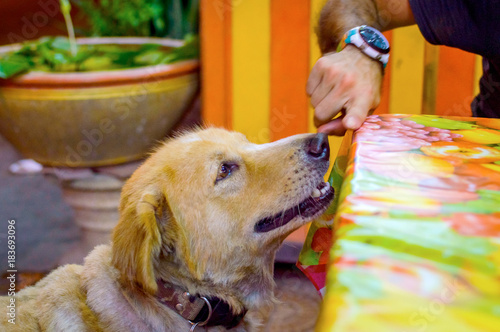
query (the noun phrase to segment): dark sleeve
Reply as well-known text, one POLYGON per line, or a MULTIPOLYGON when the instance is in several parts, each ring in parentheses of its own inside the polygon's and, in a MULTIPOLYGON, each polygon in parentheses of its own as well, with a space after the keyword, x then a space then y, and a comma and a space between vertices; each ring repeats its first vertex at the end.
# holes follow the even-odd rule
POLYGON ((449 46, 458 48, 490 58, 500 58, 500 0, 409 0, 410 5, 419 28, 426 40, 430 43, 449 46))

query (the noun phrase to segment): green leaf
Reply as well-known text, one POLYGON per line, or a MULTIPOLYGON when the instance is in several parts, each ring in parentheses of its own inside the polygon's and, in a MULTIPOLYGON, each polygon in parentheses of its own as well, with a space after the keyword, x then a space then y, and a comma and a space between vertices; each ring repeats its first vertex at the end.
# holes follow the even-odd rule
POLYGON ((50 49, 48 45, 46 44, 41 44, 37 49, 39 55, 41 56, 42 60, 43 63, 47 63, 48 64, 52 67, 54 66, 54 51, 50 49))
POLYGON ((92 56, 84 61, 80 66, 80 70, 87 71, 92 71, 105 70, 112 69, 112 61, 109 57, 105 56, 92 56))
POLYGON ((31 66, 29 60, 25 57, 21 55, 11 55, 0 59, 0 78, 6 79, 11 77, 15 75, 29 70, 31 66))
POLYGON ((67 64, 71 62, 71 58, 70 57, 67 53, 57 52, 52 52, 52 62, 57 65, 62 64, 67 64))
POLYGON ((95 54, 96 51, 92 49, 84 48, 80 48, 78 51, 78 52, 75 57, 72 57, 72 60, 77 64, 82 62, 94 54, 95 54))
POLYGON ((311 249, 312 245, 312 242, 314 235, 319 228, 317 224, 312 223, 310 227, 299 257, 299 262, 303 265, 318 265, 321 254, 311 249))
POLYGON ((314 265, 318 265, 319 263, 320 253, 318 253, 309 248, 308 249, 301 252, 299 260, 302 265, 307 265, 309 266, 314 265))
POLYGON ((68 39, 63 37, 57 37, 50 43, 50 47, 55 50, 70 51, 70 43, 68 39))
POLYGON ((143 52, 147 51, 156 50, 160 49, 160 45, 158 44, 154 44, 148 43, 150 44, 144 44, 140 46, 139 52, 143 52))
POLYGON ((160 63, 163 61, 161 60, 165 58, 165 52, 160 51, 156 50, 151 50, 153 51, 148 51, 140 54, 133 59, 135 64, 143 66, 150 65, 155 65, 160 63))
POLYGON ((82 70, 87 71, 98 70, 121 69, 164 63, 170 63, 182 60, 195 58, 199 56, 199 42, 197 37, 190 37, 183 46, 175 48, 167 48, 157 44, 147 44, 139 46, 111 45, 80 45, 75 56, 72 56, 70 44, 67 38, 61 37, 43 37, 36 41, 28 42, 23 45, 20 50, 0 57, 0 63, 1 69, 0 78, 7 78, 29 70, 37 70, 59 72, 66 72, 82 70))
POLYGON ((193 39, 187 41, 183 46, 175 48, 163 59, 162 63, 167 64, 183 60, 198 58, 199 56, 199 39, 196 37, 191 38, 193 39))

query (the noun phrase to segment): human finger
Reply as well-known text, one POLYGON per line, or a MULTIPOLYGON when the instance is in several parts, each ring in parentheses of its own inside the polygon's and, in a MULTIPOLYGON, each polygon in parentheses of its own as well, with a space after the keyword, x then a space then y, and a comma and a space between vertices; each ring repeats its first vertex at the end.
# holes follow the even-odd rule
POLYGON ((343 124, 346 129, 350 129, 355 130, 359 128, 362 124, 371 110, 372 103, 370 99, 365 98, 361 98, 355 100, 351 105, 347 104, 346 107, 346 114, 342 121, 343 124))
POLYGON ((312 69, 309 75, 308 80, 306 84, 306 93, 310 96, 312 95, 321 82, 322 78, 322 72, 317 64, 312 68, 312 69))
POLYGON ((342 136, 345 134, 346 130, 342 122, 342 118, 340 117, 335 119, 334 119, 318 127, 318 132, 320 133, 324 133, 329 135, 342 136))
POLYGON ((316 127, 318 127, 332 120, 337 114, 343 110, 345 105, 347 101, 347 97, 343 96, 338 89, 334 89, 315 107, 314 118, 314 123, 316 127))

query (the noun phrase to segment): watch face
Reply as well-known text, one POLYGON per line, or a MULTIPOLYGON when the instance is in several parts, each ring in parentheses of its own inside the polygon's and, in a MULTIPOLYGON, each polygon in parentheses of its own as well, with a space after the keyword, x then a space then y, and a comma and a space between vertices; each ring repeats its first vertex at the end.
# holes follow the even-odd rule
POLYGON ((384 54, 388 53, 389 51, 389 46, 387 41, 383 35, 379 32, 376 30, 372 29, 369 27, 362 27, 359 29, 359 33, 365 42, 372 47, 378 51, 384 54))

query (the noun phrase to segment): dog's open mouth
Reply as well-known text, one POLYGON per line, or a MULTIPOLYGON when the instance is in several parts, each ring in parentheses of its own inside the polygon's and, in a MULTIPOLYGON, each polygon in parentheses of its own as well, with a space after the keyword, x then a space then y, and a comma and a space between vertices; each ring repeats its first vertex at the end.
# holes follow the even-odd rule
POLYGON ((317 214, 328 206, 333 198, 334 194, 334 189, 326 182, 322 182, 314 189, 310 196, 296 206, 270 217, 263 218, 255 225, 254 230, 258 233, 262 233, 270 231, 285 225, 297 216, 300 216, 305 219, 315 216, 317 214))

